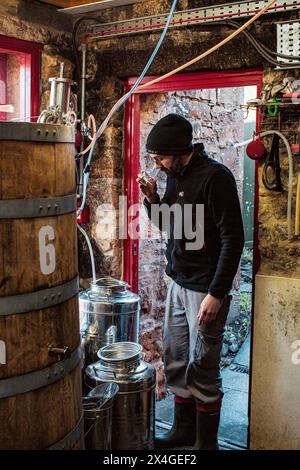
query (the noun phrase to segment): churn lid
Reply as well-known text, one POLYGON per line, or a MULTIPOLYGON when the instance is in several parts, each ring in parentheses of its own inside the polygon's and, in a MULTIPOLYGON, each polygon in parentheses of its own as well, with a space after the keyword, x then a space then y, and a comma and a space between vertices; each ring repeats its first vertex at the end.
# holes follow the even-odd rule
POLYGON ((110 344, 100 349, 97 354, 101 361, 111 364, 116 362, 133 361, 140 359, 142 352, 142 347, 138 343, 130 342, 118 342, 116 343, 110 344))
POLYGON ((118 280, 111 277, 104 277, 92 282, 91 283, 91 291, 100 295, 109 296, 117 295, 128 290, 129 286, 129 284, 123 281, 118 280))

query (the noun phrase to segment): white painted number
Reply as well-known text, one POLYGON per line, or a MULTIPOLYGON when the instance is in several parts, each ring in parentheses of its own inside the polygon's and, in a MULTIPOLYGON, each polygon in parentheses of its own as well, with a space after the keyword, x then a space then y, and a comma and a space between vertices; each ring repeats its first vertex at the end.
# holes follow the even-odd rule
POLYGON ((49 275, 55 271, 56 263, 56 259, 55 248, 53 244, 49 243, 49 241, 53 241, 55 239, 55 235, 53 227, 49 226, 45 226, 40 229, 39 234, 39 240, 40 262, 40 266, 41 272, 45 275, 49 275))
POLYGON ((0 365, 5 365, 6 363, 6 346, 4 341, 0 340, 0 365))
POLYGON ((291 360, 292 364, 297 365, 299 365, 300 363, 300 340, 296 340, 292 343, 291 348, 294 349, 296 350, 292 353, 291 360))

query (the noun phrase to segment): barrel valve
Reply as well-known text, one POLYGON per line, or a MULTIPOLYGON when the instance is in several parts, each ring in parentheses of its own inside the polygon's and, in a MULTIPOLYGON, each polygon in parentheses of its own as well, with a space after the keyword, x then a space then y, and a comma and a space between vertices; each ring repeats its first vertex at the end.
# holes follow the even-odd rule
POLYGON ((71 354, 71 352, 70 348, 66 346, 62 348, 55 347, 52 345, 51 344, 48 348, 48 355, 51 356, 57 356, 59 360, 67 358, 69 358, 71 354))

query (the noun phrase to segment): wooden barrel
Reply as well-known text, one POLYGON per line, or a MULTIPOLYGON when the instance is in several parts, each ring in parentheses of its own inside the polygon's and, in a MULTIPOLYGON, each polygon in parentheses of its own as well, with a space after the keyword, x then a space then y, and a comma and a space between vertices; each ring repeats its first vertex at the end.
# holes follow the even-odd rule
POLYGON ((74 163, 74 129, 68 126, 2 122, 0 126, 0 421, 0 449, 62 449, 81 448, 83 424, 82 419, 81 393, 80 340, 79 330, 75 176, 74 163))

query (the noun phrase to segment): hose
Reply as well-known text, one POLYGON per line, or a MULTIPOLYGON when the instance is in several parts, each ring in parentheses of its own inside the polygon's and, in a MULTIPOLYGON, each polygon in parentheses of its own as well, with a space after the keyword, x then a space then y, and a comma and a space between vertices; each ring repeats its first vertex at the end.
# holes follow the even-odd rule
POLYGON ((295 225, 295 235, 298 236, 299 236, 299 232, 300 216, 300 174, 298 174, 297 183, 296 203, 295 225))
MULTIPOLYGON (((284 135, 280 132, 276 130, 265 131, 257 134, 257 137, 263 137, 273 135, 275 134, 279 136, 285 144, 288 156, 289 167, 288 188, 288 195, 287 214, 288 236, 289 241, 292 237, 292 201, 293 179, 293 161, 291 149, 288 141, 284 135)), ((234 145, 234 148, 237 148, 246 145, 251 142, 252 142, 253 138, 248 140, 234 145)))
MULTIPOLYGON (((243 33, 256 50, 260 53, 263 58, 265 58, 268 62, 280 67, 290 68, 294 68, 296 66, 300 66, 300 62, 295 62, 290 65, 284 62, 277 61, 277 56, 291 60, 300 59, 300 56, 291 56, 284 54, 278 53, 275 51, 273 51, 256 39, 253 36, 249 31, 244 30, 243 33)), ((227 24, 237 29, 240 27, 239 23, 231 20, 227 20, 224 22, 219 22, 210 24, 212 25, 227 24)))
POLYGON ((138 91, 144 88, 154 84, 177 73, 209 55, 213 52, 217 50, 235 37, 241 32, 253 23, 258 18, 263 14, 274 4, 276 0, 270 0, 272 1, 250 19, 236 31, 223 40, 212 48, 186 63, 162 76, 148 82, 138 87, 138 91))
POLYGON ((78 224, 77 225, 78 230, 82 233, 82 234, 85 238, 88 246, 90 257, 92 272, 93 283, 94 282, 96 282, 96 278, 95 261, 92 246, 89 238, 87 234, 83 228, 78 224))
POLYGON ((93 153, 95 146, 97 140, 104 131, 110 118, 125 102, 134 92, 146 74, 154 59, 167 33, 177 2, 177 0, 174 0, 165 26, 163 31, 157 44, 152 54, 140 76, 132 88, 129 93, 128 93, 118 100, 103 123, 102 123, 93 139, 88 148, 81 152, 81 155, 83 155, 89 151, 90 152, 88 157, 84 171, 83 189, 82 202, 78 212, 80 214, 84 207, 86 199, 86 194, 89 177, 90 169, 93 153))
MULTIPOLYGON (((136 88, 139 91, 147 87, 163 80, 173 75, 195 63, 217 50, 235 37, 253 23, 258 18, 263 14, 274 4, 276 0, 271 0, 269 3, 251 18, 243 25, 241 27, 219 43, 190 61, 160 77, 159 77, 139 86, 134 86, 130 91, 117 101, 98 130, 94 140, 84 152, 90 151, 86 168, 86 172, 84 175, 84 186, 82 202, 79 212, 80 214, 85 204, 87 187, 89 176, 90 166, 96 141, 103 133, 111 117, 114 113, 129 97, 136 88)), ((172 10, 171 9, 163 34, 166 32, 170 22, 172 10)), ((172 7, 173 9, 174 3, 172 7)))
MULTIPOLYGON (((272 50, 262 43, 252 35, 249 31, 245 31, 245 33, 252 37, 255 42, 259 44, 261 48, 271 55, 278 57, 295 60, 300 60, 300 56, 289 55, 277 52, 272 50)), ((224 22, 237 28, 239 28, 240 27, 239 23, 233 20, 227 20, 224 22)))
POLYGON ((93 141, 94 138, 97 131, 96 123, 94 115, 90 115, 88 116, 88 120, 87 127, 84 122, 84 131, 86 128, 91 129, 92 129, 92 136, 88 135, 89 140, 93 141))

